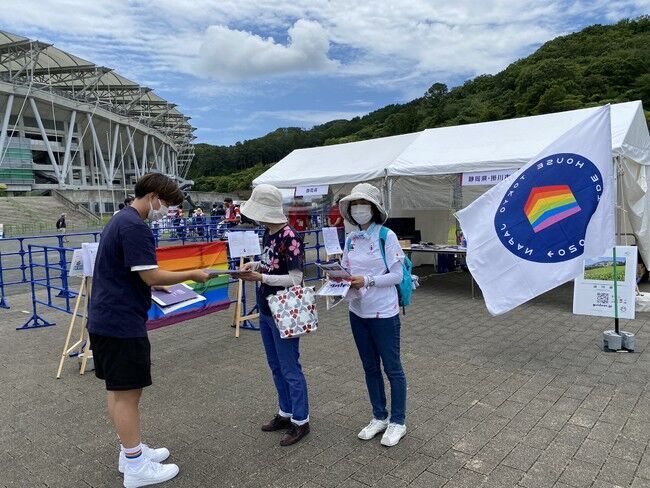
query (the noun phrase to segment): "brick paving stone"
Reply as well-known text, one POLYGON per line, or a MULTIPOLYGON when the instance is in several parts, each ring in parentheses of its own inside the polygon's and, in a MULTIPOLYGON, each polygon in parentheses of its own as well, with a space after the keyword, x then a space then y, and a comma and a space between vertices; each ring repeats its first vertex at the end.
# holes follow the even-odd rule
POLYGON ((389 472, 391 476, 408 482, 412 481, 425 471, 430 466, 434 463, 434 459, 420 454, 416 454, 406 459, 396 467, 389 472))
POLYGON ((599 472, 600 466, 573 459, 569 463, 560 477, 559 481, 568 485, 579 488, 591 486, 599 472))
POLYGON ((593 427, 601 415, 601 412, 600 412, 579 408, 570 419, 569 422, 576 425, 587 428, 593 427))
POLYGON ((445 485, 448 481, 448 479, 427 471, 425 471, 408 486, 415 488, 439 488, 445 485))
POLYGON ((455 475, 470 459, 470 455, 456 451, 450 449, 427 468, 427 470, 438 475, 449 479, 455 475))
POLYGON ((528 471, 538 458, 543 452, 543 450, 521 444, 512 450, 502 463, 504 466, 508 466, 524 472, 528 471))
POLYGON ((634 478, 634 475, 638 467, 638 465, 634 463, 613 457, 609 457, 603 466, 597 478, 600 480, 624 486, 629 486, 634 478))
POLYGON ((650 448, 646 448, 646 450, 638 469, 636 475, 642 478, 650 480, 650 448))
POLYGON ((522 440, 522 444, 540 449, 544 449, 555 439, 558 434, 556 431, 542 427, 536 426, 529 432, 526 435, 522 440))
POLYGON ((577 453, 575 454, 575 458, 587 462, 601 466, 605 463, 608 458, 612 448, 613 443, 605 443, 594 440, 586 439, 581 446, 577 453))
POLYGON ((514 486, 522 479, 525 474, 524 472, 504 465, 499 465, 488 475, 483 485, 486 488, 506 488, 514 486))
POLYGON ((637 464, 641 461, 647 442, 637 442, 622 436, 619 436, 611 452, 612 456, 637 464))
POLYGON ((584 441, 586 439, 590 432, 588 428, 573 424, 567 423, 557 435, 555 439, 556 442, 575 446, 579 447, 584 441))
POLYGON ((555 466, 551 466, 537 462, 527 472, 519 483, 519 484, 528 488, 551 488, 557 481, 561 474, 561 470, 558 470, 555 466))

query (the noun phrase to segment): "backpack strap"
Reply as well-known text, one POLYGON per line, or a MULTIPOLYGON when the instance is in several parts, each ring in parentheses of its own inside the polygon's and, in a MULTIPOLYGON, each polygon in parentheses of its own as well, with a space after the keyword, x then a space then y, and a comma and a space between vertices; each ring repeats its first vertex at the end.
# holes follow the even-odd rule
POLYGON ((385 252, 386 242, 388 234, 388 228, 384 226, 380 227, 379 235, 380 249, 385 266, 387 270, 387 274, 390 270, 387 263, 385 252))

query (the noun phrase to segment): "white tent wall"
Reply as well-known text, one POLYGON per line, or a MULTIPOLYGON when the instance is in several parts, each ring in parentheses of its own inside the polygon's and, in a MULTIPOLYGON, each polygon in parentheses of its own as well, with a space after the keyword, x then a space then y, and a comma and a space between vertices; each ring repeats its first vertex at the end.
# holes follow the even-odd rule
POLYGON ((650 166, 638 164, 634 161, 624 157, 619 159, 623 170, 619 173, 618 201, 622 203, 623 212, 618 212, 617 217, 621 233, 633 233, 636 237, 636 243, 646 266, 650 265, 650 200, 648 196, 648 179, 650 175, 650 166))

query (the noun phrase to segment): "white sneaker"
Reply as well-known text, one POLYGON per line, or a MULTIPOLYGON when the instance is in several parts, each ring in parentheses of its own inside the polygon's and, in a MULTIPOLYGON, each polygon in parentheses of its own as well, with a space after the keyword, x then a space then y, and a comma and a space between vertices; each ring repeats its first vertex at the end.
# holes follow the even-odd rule
POLYGON ((381 440, 381 444, 389 447, 394 446, 405 436, 406 432, 406 426, 401 424, 390 423, 387 428, 381 440))
POLYGON ((152 485, 170 480, 176 476, 179 472, 179 467, 175 464, 162 464, 149 460, 145 460, 139 470, 133 471, 127 467, 124 476, 123 486, 126 488, 135 488, 152 485))
POLYGON ((364 440, 370 440, 376 436, 377 434, 386 430, 389 424, 389 420, 378 420, 373 418, 369 424, 363 429, 359 433, 357 438, 364 440))
MULTIPOLYGON (((163 448, 159 448, 157 449, 151 448, 145 444, 142 444, 142 455, 146 459, 150 460, 154 462, 160 463, 166 460, 170 455, 169 449, 163 448)), ((126 466, 126 457, 124 451, 121 451, 119 455, 118 467, 119 473, 124 473, 126 466)))

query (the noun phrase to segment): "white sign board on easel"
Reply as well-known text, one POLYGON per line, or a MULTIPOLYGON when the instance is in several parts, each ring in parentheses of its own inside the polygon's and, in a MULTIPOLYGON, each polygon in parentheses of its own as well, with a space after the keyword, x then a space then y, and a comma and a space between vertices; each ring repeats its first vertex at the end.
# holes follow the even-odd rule
POLYGON ((71 277, 85 277, 84 272, 83 249, 75 249, 72 258, 70 266, 69 275, 71 277))
MULTIPOLYGON (((596 316, 614 317, 614 285, 613 252, 606 256, 585 260, 582 275, 574 280, 574 287, 573 313, 596 316)), ((630 319, 635 319, 637 246, 616 246, 617 292, 619 318, 630 319)))
POLYGON ((326 252, 327 255, 330 256, 339 254, 343 254, 340 244, 338 232, 338 228, 334 227, 324 227, 322 230, 326 252))
POLYGON ((92 277, 95 264, 96 257, 98 249, 99 243, 82 243, 82 248, 83 270, 84 276, 92 277))
POLYGON ((260 255, 261 253, 259 238, 255 231, 230 231, 227 236, 230 255, 231 258, 248 257, 260 255))

